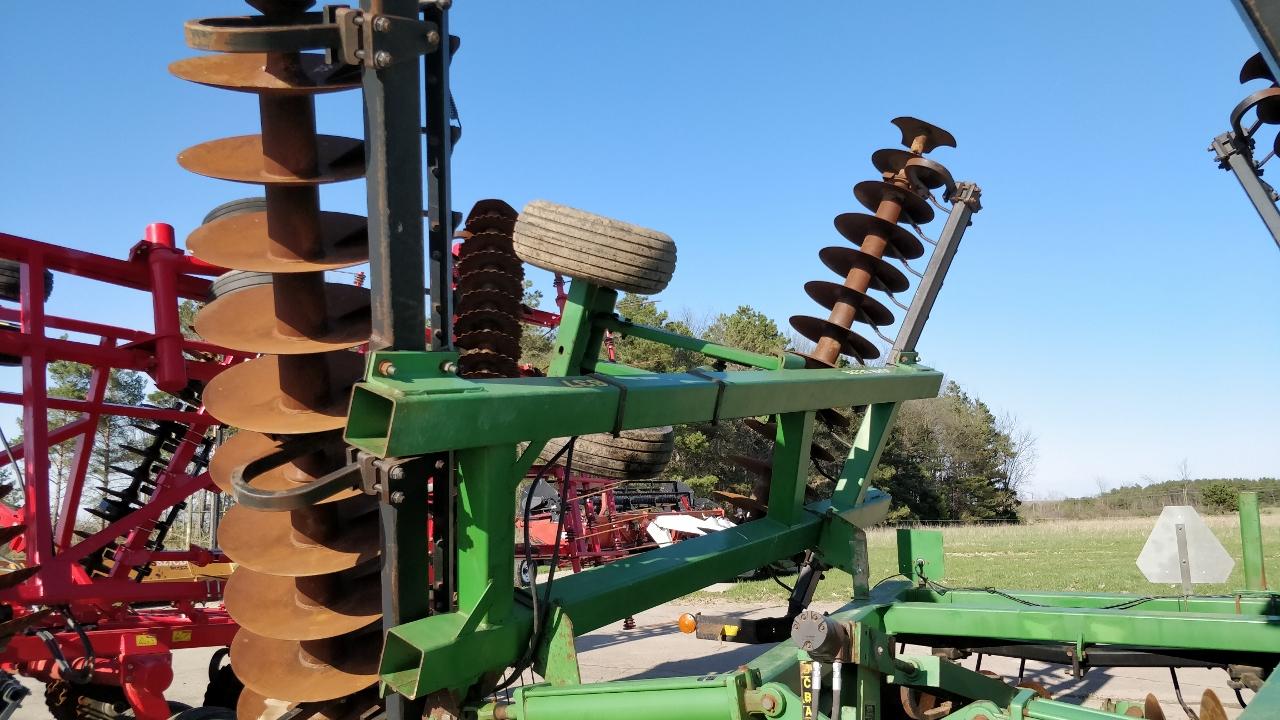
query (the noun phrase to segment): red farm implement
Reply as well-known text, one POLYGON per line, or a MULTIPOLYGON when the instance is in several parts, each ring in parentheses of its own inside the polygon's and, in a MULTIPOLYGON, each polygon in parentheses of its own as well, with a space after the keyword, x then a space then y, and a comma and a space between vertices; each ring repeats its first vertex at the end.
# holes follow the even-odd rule
MULTIPOLYGON (((0 391, 0 402, 22 406, 22 441, 0 452, 0 465, 20 482, 20 503, 0 505, 0 531, 15 569, 0 577, 0 668, 45 682, 48 707, 58 719, 132 713, 147 720, 159 720, 173 714, 163 695, 172 680, 171 650, 228 645, 237 627, 220 606, 224 581, 211 565, 227 562, 218 549, 192 546, 175 550, 168 532, 194 493, 213 487, 207 469, 217 423, 200 405, 202 385, 227 367, 248 357, 183 336, 179 318, 180 300, 206 301, 212 276, 225 271, 194 259, 175 247, 172 227, 154 223, 124 261, 0 233, 0 257, 7 259, 0 296, 19 307, 0 306, 0 363, 21 366, 22 392, 0 391), (155 329, 146 331, 59 316, 45 311, 54 271, 151 294, 155 329), (101 487, 91 487, 90 465, 102 420, 107 417, 127 418, 138 442, 122 446, 101 487), (113 404, 106 398, 113 371, 143 372, 173 399, 165 406, 113 404), (59 360, 77 363, 90 370, 84 397, 51 397, 47 385, 49 364, 59 360), (69 468, 52 478, 50 452, 62 443, 73 443, 69 468), (185 565, 199 571, 184 579, 168 579, 152 569, 158 565, 185 565), (51 414, 73 419, 57 426, 50 421, 51 414)), ((228 671, 222 682, 235 682, 228 671)))

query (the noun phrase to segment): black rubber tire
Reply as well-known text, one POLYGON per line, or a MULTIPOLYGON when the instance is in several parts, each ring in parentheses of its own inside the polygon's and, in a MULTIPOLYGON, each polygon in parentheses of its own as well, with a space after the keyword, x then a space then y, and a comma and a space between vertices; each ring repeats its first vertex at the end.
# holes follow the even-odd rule
POLYGON ((523 261, 550 271, 618 290, 643 294, 659 293, 670 281, 676 265, 676 244, 664 233, 541 200, 535 200, 526 205, 515 225, 514 246, 517 254, 523 261))
POLYGON ((225 656, 226 647, 219 650, 211 660, 209 680, 203 700, 203 706, 234 710, 244 687, 229 664, 220 665, 225 656))
POLYGON ((202 706, 204 707, 189 708, 177 712, 171 715, 170 720, 235 720, 236 716, 236 709, 217 706, 202 706))
MULTIPOLYGON (((54 720, 102 720, 102 718, 134 718, 134 713, 121 687, 93 683, 80 685, 59 680, 45 684, 45 703, 54 720), (87 707, 79 701, 81 697, 90 699, 92 707, 87 707)), ((190 706, 176 701, 167 701, 171 716, 190 711, 190 706)))
MULTIPOLYGON (((617 439, 608 433, 580 436, 576 442, 573 451, 573 470, 601 477, 623 480, 637 480, 654 478, 662 474, 671 460, 674 448, 674 433, 671 427, 666 427, 623 431, 617 439)), ((540 455, 541 460, 547 461, 565 445, 567 438, 557 438, 549 441, 540 455)), ((568 457, 566 453, 557 460, 557 464, 563 465, 568 457)))
POLYGON ((202 224, 207 224, 222 218, 250 212, 261 212, 266 210, 266 197, 250 197, 230 201, 217 206, 208 212, 202 221, 202 224))
POLYGON ((209 295, 210 302, 222 296, 252 287, 271 284, 272 273, 233 270, 214 279, 210 284, 209 295))
MULTIPOLYGON (((21 269, 20 263, 12 260, 0 259, 0 298, 16 302, 21 301, 21 281, 20 277, 21 269)), ((44 297, 46 301, 50 298, 53 288, 54 279, 52 271, 44 270, 44 297)))
POLYGON ((532 565, 533 572, 530 571, 530 566, 523 557, 515 560, 513 576, 513 580, 516 587, 529 587, 532 577, 536 577, 536 572, 537 564, 536 559, 532 565))

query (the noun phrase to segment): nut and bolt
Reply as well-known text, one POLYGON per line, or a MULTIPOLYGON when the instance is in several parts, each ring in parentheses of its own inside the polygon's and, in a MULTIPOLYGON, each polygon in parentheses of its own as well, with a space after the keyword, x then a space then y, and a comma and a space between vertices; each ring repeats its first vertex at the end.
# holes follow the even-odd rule
POLYGON ((447 374, 456 374, 458 370, 458 366, 456 362, 450 361, 445 361, 440 367, 441 371, 447 374))
POLYGON ((405 493, 402 491, 393 491, 390 495, 390 502, 393 504, 399 504, 403 502, 405 498, 405 493))
POLYGON ((393 60, 392 54, 387 51, 384 50, 375 52, 373 60, 376 68, 385 68, 392 64, 393 60))
POLYGON ((763 694, 760 700, 760 705, 763 710, 767 712, 772 712, 777 706, 777 700, 773 695, 767 694, 763 694))
POLYGON ((391 28, 391 22, 389 18, 384 16, 378 16, 373 23, 373 30, 380 32, 388 32, 391 28))
POLYGON ((379 363, 377 368, 380 375, 389 377, 394 376, 396 372, 396 367, 390 360, 384 360, 379 363))
POLYGON ((389 477, 393 480, 400 480, 404 478, 405 472, 403 466, 396 466, 391 468, 389 472, 389 477))
POLYGON ((435 47, 439 44, 441 37, 438 31, 432 30, 426 34, 426 40, 429 47, 435 47))

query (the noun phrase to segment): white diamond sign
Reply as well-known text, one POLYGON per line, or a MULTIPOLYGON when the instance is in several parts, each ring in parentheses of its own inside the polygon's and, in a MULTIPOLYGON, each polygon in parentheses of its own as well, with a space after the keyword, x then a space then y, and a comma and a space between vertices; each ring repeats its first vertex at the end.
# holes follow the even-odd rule
POLYGON ((1221 583, 1227 581, 1235 562, 1194 509, 1189 506, 1167 506, 1163 510, 1137 559, 1137 565, 1149 582, 1165 584, 1178 584, 1183 582, 1183 563, 1185 559, 1191 583, 1221 583))

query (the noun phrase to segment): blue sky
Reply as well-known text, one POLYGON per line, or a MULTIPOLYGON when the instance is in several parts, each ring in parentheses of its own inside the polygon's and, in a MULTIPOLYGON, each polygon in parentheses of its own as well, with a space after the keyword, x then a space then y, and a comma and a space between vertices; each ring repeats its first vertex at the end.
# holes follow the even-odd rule
MULTIPOLYGON (((677 277, 659 299, 670 311, 712 314, 749 303, 778 320, 818 310, 801 289, 807 279, 832 279, 816 257, 820 247, 843 242, 830 225, 835 214, 857 209, 850 186, 873 176, 869 153, 898 143, 890 117, 915 114, 952 130, 960 144, 933 156, 984 189, 984 205, 955 262, 920 349, 925 359, 1037 436, 1039 460, 1029 491, 1038 497, 1088 494, 1107 486, 1174 477, 1182 460, 1195 477, 1280 474, 1280 378, 1280 255, 1230 175, 1216 169, 1205 149, 1245 91, 1233 79, 1253 46, 1229 2, 1111 3, 1101 6, 1008 2, 947 6, 919 3, 528 3, 457 1, 452 30, 464 40, 454 64, 454 86, 465 135, 455 155, 455 202, 461 211, 482 197, 501 197, 517 207, 541 197, 662 229, 680 244, 677 277)), ((192 15, 245 14, 241 2, 150 2, 81 5, 58 21, 84 30, 54 50, 42 32, 13 33, 3 51, 17 69, 4 75, 0 230, 120 257, 151 220, 171 222, 183 238, 212 206, 254 190, 189 175, 173 162, 177 151, 203 140, 256 131, 254 98, 186 84, 167 75, 167 62, 192 54, 182 45, 181 22, 192 15)), ((147 297, 61 276, 49 311, 148 328, 147 297)), ((321 97, 319 127, 334 134, 360 134, 358 94, 321 97)), ((356 182, 323 190, 326 208, 361 212, 364 187, 356 182)), ((51 21, 48 9, 28 2, 7 9, 10 26, 34 28, 51 21)), ((16 389, 17 374, 6 372, 0 383, 16 389)))

